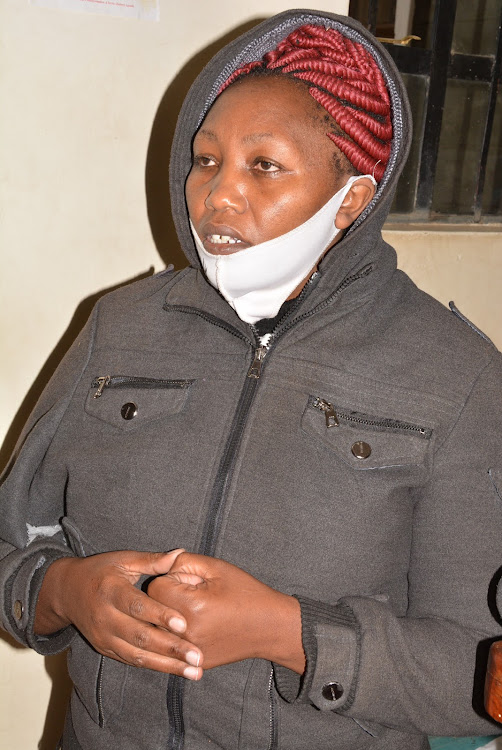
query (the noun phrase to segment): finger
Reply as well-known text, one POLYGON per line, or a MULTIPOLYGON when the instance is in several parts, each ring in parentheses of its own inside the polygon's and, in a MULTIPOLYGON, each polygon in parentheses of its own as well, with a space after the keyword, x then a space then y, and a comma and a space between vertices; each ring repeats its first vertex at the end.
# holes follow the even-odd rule
POLYGON ((141 652, 154 653, 164 657, 169 657, 183 662, 187 665, 199 667, 203 662, 203 655, 199 648, 188 640, 167 630, 140 621, 136 621, 118 612, 114 622, 113 635, 141 652))
MULTIPOLYGON (((152 669, 159 672, 178 675, 190 680, 200 680, 203 674, 203 669, 201 665, 202 657, 198 654, 192 658, 189 651, 178 659, 176 647, 173 643, 172 654, 159 653, 139 647, 120 638, 114 638, 110 646, 101 651, 104 655, 137 668, 152 669)), ((182 656, 182 648, 179 655, 182 656)))
POLYGON ((218 559, 203 555, 188 553, 185 551, 176 557, 169 572, 171 575, 184 574, 196 576, 205 580, 214 577, 215 572, 219 569, 220 561, 218 559))
POLYGON ((132 619, 152 624, 177 633, 182 633, 186 631, 187 625, 185 617, 177 610, 172 607, 166 605, 130 585, 126 586, 117 591, 114 603, 115 608, 120 612, 125 614, 132 619))
POLYGON ((148 586, 147 593, 150 598, 181 613, 186 618, 204 594, 205 590, 204 581, 199 584, 199 577, 192 574, 178 573, 156 577, 148 586))
POLYGON ((127 561, 126 564, 130 572, 138 576, 145 575, 163 575, 169 572, 172 566, 179 555, 185 552, 183 549, 176 549, 166 553, 158 552, 143 552, 133 553, 133 558, 127 561))

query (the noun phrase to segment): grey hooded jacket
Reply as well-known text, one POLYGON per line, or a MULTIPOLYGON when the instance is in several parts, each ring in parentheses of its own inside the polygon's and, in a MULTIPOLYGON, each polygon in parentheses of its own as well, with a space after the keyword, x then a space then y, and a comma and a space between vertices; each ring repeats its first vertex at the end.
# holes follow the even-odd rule
POLYGON ((193 85, 182 110, 173 148, 171 180, 174 218, 190 267, 180 272, 165 272, 104 297, 38 403, 0 490, 2 626, 20 641, 47 655, 69 647, 69 672, 75 684, 63 747, 87 750, 202 750, 208 748, 255 750, 365 750, 417 750, 428 747, 427 735, 478 735, 494 733, 494 726, 481 713, 486 641, 500 632, 491 601, 494 576, 502 561, 502 361, 494 346, 420 290, 396 266, 395 252, 381 239, 381 230, 409 144, 409 112, 401 82, 386 52, 354 21, 311 11, 289 11, 256 27, 218 54, 193 85), (264 357, 253 332, 203 278, 189 230, 183 188, 190 165, 190 140, 224 79, 242 62, 257 59, 295 27, 310 21, 339 27, 372 50, 384 71, 393 100, 394 144, 389 166, 373 204, 324 261, 291 312, 278 324, 264 357), (54 558, 123 549, 161 551, 181 547, 226 559, 300 601, 307 666, 303 677, 261 660, 250 660, 209 670, 198 684, 102 658, 72 627, 44 639, 33 634, 34 609, 44 573, 54 558), (127 405, 135 404, 138 415, 126 420, 127 405))

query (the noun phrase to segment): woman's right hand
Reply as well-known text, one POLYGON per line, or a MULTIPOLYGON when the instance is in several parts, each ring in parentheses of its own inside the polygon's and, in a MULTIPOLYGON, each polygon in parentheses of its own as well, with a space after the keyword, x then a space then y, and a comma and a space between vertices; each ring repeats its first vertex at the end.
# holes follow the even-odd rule
POLYGON ((167 574, 182 549, 167 553, 123 551, 98 554, 84 558, 62 557, 48 567, 38 599, 35 621, 35 633, 46 636, 72 623, 99 653, 130 665, 183 676, 197 681, 202 675, 202 654, 199 649, 181 636, 186 631, 186 621, 178 612, 152 599, 134 585, 143 575, 152 576, 167 574))

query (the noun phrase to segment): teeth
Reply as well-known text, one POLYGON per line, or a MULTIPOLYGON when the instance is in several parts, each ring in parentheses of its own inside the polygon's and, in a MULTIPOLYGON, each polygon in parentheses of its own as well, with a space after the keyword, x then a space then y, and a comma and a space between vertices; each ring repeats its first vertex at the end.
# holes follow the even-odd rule
POLYGON ((235 244, 241 241, 231 236, 227 236, 214 234, 208 236, 208 240, 212 243, 217 244, 235 244))

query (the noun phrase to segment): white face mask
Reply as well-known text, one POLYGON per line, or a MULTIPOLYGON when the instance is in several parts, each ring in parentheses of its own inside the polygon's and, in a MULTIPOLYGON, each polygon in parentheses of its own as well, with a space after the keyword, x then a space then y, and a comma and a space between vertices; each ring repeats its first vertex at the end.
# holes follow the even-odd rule
POLYGON ((243 321, 252 324, 262 319, 275 317, 283 303, 313 269, 340 231, 335 225, 335 219, 343 201, 352 184, 363 177, 369 178, 376 186, 376 182, 371 175, 360 175, 349 178, 346 184, 315 214, 303 224, 276 238, 227 255, 214 255, 206 251, 191 221, 190 226, 204 271, 208 280, 223 296, 243 321))

